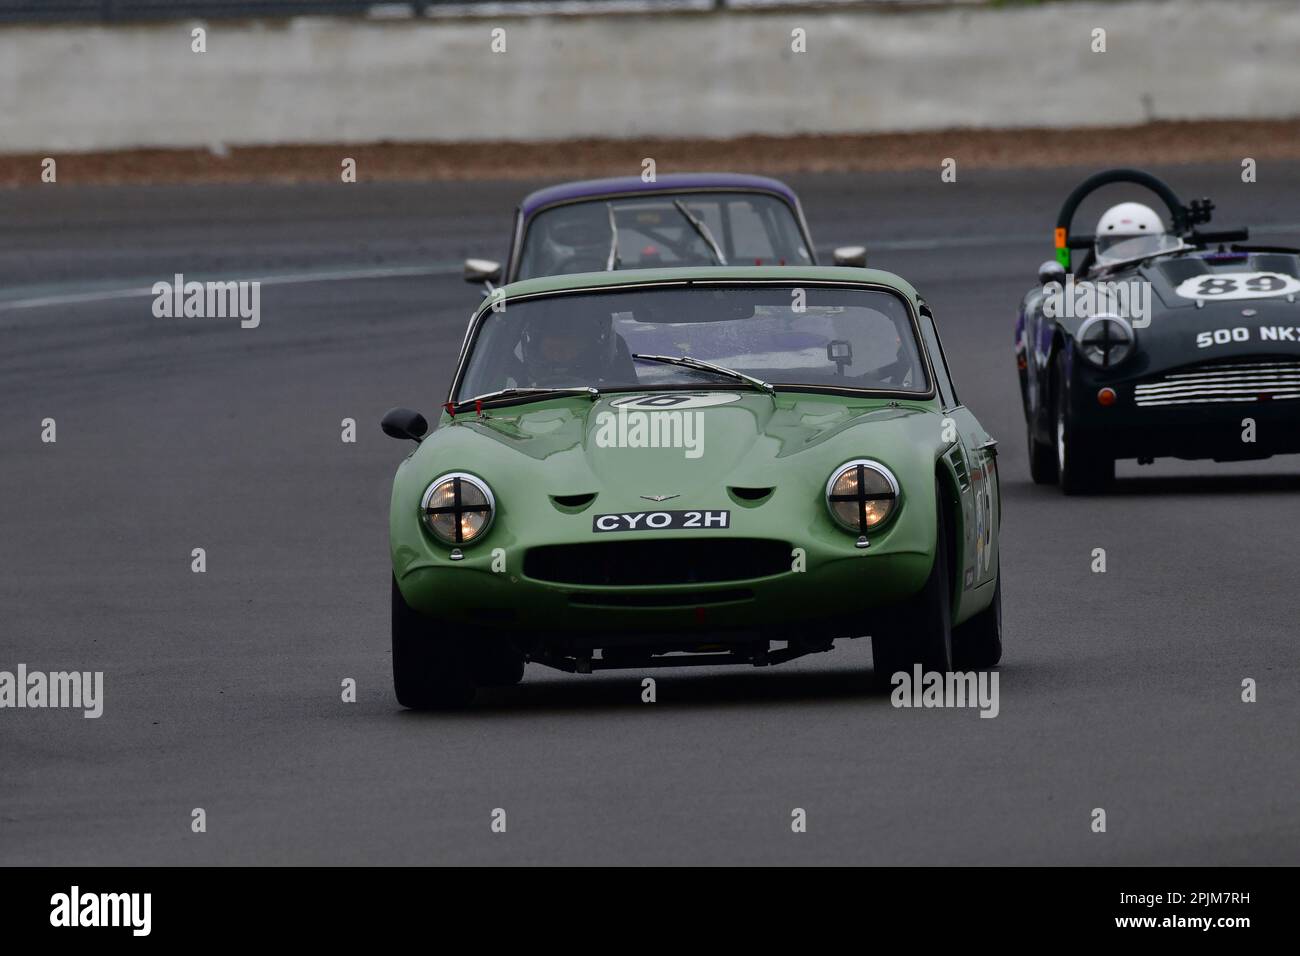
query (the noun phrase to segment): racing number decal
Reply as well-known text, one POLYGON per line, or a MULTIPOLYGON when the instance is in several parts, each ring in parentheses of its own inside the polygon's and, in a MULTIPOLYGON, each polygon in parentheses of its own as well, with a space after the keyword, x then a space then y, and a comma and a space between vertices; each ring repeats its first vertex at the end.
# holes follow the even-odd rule
POLYGON ((728 404, 740 401, 741 396, 735 393, 725 392, 703 393, 681 393, 638 394, 618 397, 611 400, 609 404, 616 408, 663 410, 697 409, 728 404))
POLYGON ((1229 300, 1274 297, 1300 292, 1300 279, 1282 274, 1267 272, 1248 273, 1219 273, 1203 274, 1187 279, 1177 286, 1174 293, 1183 298, 1197 300, 1229 300))

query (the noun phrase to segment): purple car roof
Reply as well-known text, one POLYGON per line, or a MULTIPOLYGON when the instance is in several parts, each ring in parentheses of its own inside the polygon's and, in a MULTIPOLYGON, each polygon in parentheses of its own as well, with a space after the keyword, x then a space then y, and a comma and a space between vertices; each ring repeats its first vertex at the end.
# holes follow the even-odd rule
POLYGON ((557 203, 617 194, 666 192, 707 189, 760 191, 778 195, 794 208, 798 208, 798 200, 792 189, 778 180, 754 175, 714 172, 671 174, 658 176, 656 182, 645 182, 638 176, 631 176, 571 182, 544 188, 527 195, 519 206, 524 216, 528 218, 541 208, 557 203))

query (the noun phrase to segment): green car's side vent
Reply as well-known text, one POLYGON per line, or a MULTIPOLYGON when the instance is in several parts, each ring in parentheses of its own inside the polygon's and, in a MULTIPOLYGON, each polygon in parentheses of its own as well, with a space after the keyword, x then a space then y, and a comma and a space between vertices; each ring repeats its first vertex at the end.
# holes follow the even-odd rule
POLYGON ((568 495, 551 495, 550 499, 555 507, 562 512, 572 514, 580 513, 595 500, 596 492, 568 495))
POLYGON ((960 450, 954 450, 950 458, 961 490, 964 492, 970 489, 970 480, 968 468, 964 455, 960 450))

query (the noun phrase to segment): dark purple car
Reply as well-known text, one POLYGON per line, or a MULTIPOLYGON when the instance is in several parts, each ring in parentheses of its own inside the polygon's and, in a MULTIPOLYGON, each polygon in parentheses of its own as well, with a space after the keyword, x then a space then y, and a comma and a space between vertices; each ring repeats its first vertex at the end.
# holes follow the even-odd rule
MULTIPOLYGON (((465 262, 464 279, 491 287, 497 283, 550 275, 675 266, 758 265, 816 265, 815 253, 796 194, 784 183, 765 177, 728 173, 666 174, 649 183, 636 176, 565 183, 530 193, 517 209, 506 263, 472 258, 465 262)), ((863 247, 836 248, 834 258, 837 265, 866 265, 863 247)))

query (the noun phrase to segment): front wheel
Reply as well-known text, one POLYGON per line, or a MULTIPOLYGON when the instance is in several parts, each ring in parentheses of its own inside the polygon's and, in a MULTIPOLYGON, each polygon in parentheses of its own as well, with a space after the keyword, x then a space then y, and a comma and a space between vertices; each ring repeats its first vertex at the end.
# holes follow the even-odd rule
POLYGON ((1065 387, 1067 378, 1063 353, 1058 356, 1056 380, 1054 389, 1055 431, 1058 479, 1062 491, 1068 495, 1093 494, 1104 490, 1114 481, 1115 461, 1100 445, 1083 434, 1076 426, 1070 413, 1065 387))
POLYGON ((1031 478, 1036 485, 1055 485, 1058 480, 1057 451, 1053 444, 1041 442, 1037 439, 1032 421, 1027 420, 1027 442, 1029 463, 1031 478))
POLYGON ((921 591, 892 612, 872 636, 872 648, 874 675, 878 686, 888 689, 893 674, 901 671, 909 673, 919 663, 924 671, 946 673, 952 669, 951 581, 949 570, 948 521, 940 490, 936 487, 935 502, 937 517, 935 553, 930 573, 921 591))
POLYGON ((440 633, 434 620, 418 613, 407 604, 394 577, 392 581, 391 622, 394 687, 397 700, 402 706, 413 709, 433 709, 463 707, 473 702, 476 691, 461 644, 448 634, 440 633))
POLYGON ((992 601, 988 607, 953 629, 952 643, 954 666, 961 670, 982 670, 997 666, 1002 656, 1001 576, 999 567, 992 601))

